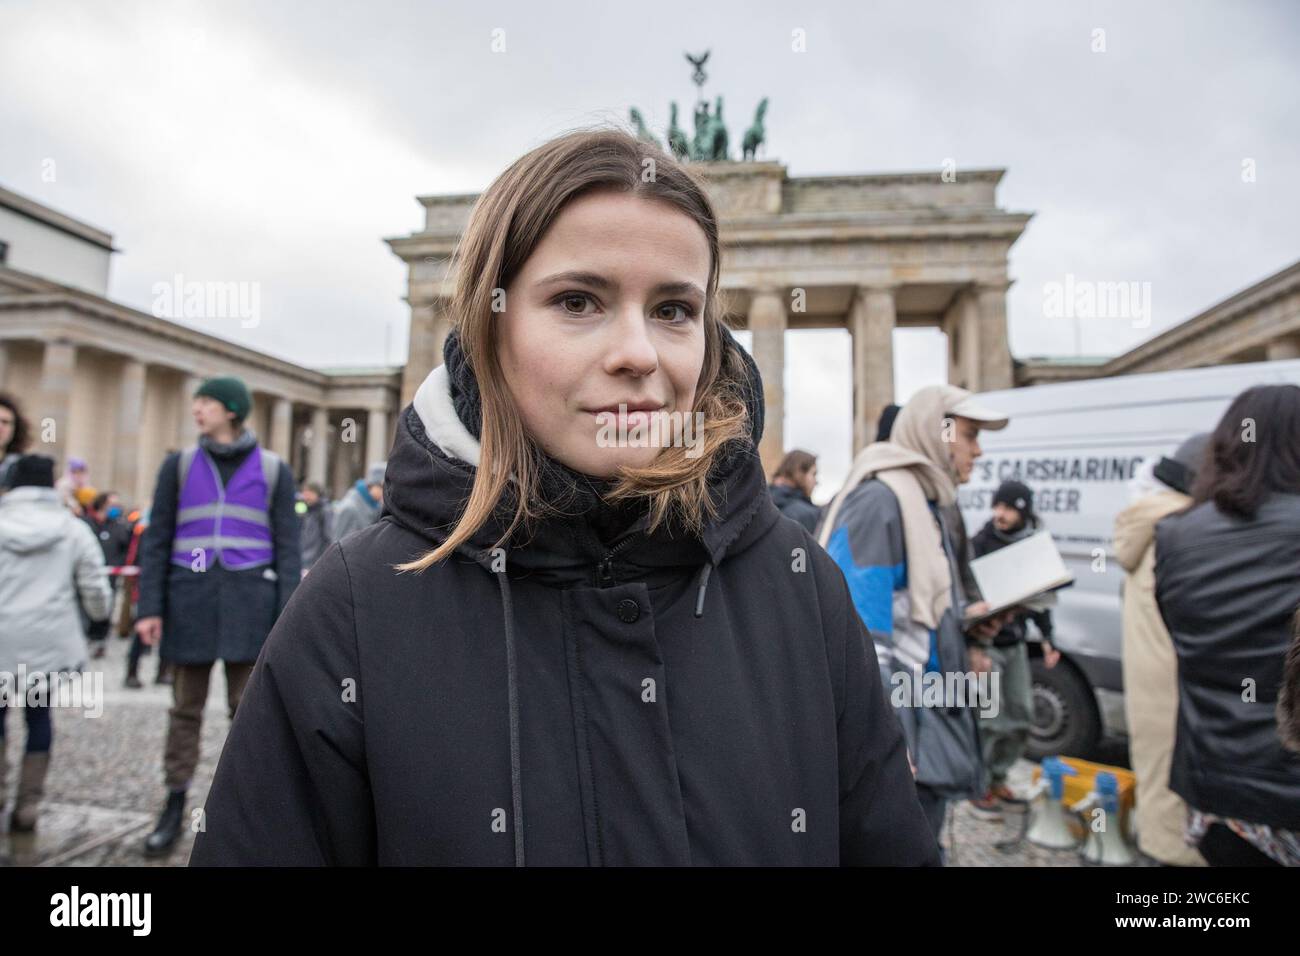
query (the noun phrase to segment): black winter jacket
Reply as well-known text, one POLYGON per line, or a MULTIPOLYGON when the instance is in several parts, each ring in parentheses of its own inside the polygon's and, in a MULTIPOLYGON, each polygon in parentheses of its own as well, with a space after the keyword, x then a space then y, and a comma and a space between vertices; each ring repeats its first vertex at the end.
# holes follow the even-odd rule
POLYGON ((1223 515, 1211 501, 1163 519, 1156 525, 1156 598, 1178 657, 1179 705, 1169 786, 1192 807, 1211 814, 1300 831, 1300 754, 1284 750, 1278 735, 1276 707, 1293 620, 1300 602, 1300 496, 1276 494, 1266 500, 1252 522, 1223 515))
POLYGON ((291 601, 254 668, 217 769, 190 865, 257 864, 544 865, 935 864, 938 851, 918 802, 899 724, 883 692, 873 651, 838 568, 801 527, 779 519, 752 444, 714 484, 720 512, 699 538, 662 528, 647 535, 643 516, 613 540, 601 541, 589 516, 547 521, 500 553, 490 553, 502 525, 491 523, 457 554, 421 574, 392 570, 440 542, 461 512, 475 469, 452 449, 477 460, 476 442, 456 414, 441 365, 402 415, 386 473, 383 519, 326 550, 291 601))

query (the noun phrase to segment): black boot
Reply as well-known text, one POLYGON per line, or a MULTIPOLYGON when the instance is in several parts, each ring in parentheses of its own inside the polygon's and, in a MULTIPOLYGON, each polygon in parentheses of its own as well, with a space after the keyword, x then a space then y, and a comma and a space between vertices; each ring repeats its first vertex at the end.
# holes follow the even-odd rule
POLYGON ((124 687, 134 689, 140 689, 143 685, 138 676, 138 657, 133 651, 129 653, 128 660, 127 673, 124 682, 124 687))
POLYGON ((144 851, 146 856, 153 857, 165 855, 171 850, 181 833, 186 795, 186 791, 170 791, 163 811, 155 829, 146 839, 144 851))

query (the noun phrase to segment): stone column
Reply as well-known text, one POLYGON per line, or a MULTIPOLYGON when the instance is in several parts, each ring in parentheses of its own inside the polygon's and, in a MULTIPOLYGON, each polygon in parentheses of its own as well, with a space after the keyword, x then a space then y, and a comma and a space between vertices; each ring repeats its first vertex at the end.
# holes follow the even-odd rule
POLYGON ((0 388, 3 388, 9 364, 9 351, 8 342, 4 340, 0 340, 0 388))
POLYGON ((957 384, 971 391, 979 391, 981 378, 980 351, 980 328, 978 307, 973 292, 967 291, 962 294, 957 304, 957 310, 953 326, 957 333, 957 353, 956 362, 958 373, 957 384))
POLYGON ((762 379, 765 405, 764 430, 759 449, 763 467, 770 477, 784 453, 784 403, 783 399, 784 339, 788 319, 785 301, 779 291, 770 287, 755 291, 752 297, 748 317, 748 326, 752 336, 752 354, 762 379))
POLYGON ((387 411, 382 409, 373 409, 368 412, 366 432, 365 462, 367 467, 372 463, 386 460, 390 451, 392 439, 389 428, 387 411))
POLYGON ((292 468, 291 456, 292 448, 292 423, 293 419, 292 402, 287 398, 276 396, 272 401, 269 443, 269 449, 284 460, 292 468))
POLYGON ((443 363, 442 355, 444 343, 451 325, 447 313, 447 300, 441 297, 425 303, 412 304, 410 325, 408 355, 403 375, 400 407, 404 407, 411 402, 416 391, 430 371, 443 363))
POLYGON ((72 389, 76 363, 77 345, 66 341, 45 342, 39 388, 39 402, 36 416, 32 424, 35 440, 30 452, 50 455, 56 462, 56 473, 61 472, 67 457, 67 443, 70 437, 70 422, 72 389), (50 446, 41 444, 47 418, 53 423, 53 442, 50 446))
POLYGON ((854 295, 849 324, 852 340, 853 405, 854 409, 853 432, 853 454, 874 440, 877 424, 883 408, 894 401, 892 335, 896 325, 895 286, 861 286, 854 295))
POLYGON ((1294 359, 1300 358, 1300 335, 1293 335, 1278 338, 1266 344, 1266 360, 1271 361, 1294 359))
POLYGON ((129 357, 123 364, 120 373, 118 404, 114 440, 112 478, 111 483, 127 501, 142 501, 150 495, 150 489, 141 489, 139 464, 141 447, 141 424, 143 419, 146 367, 144 363, 129 357))
POLYGON ((992 283, 981 283, 976 286, 975 295, 979 316, 979 350, 980 360, 979 391, 987 391, 1011 388, 1014 384, 1012 360, 1008 342, 1006 307, 1006 292, 1011 282, 1005 280, 992 283))
POLYGON ((174 443, 176 449, 182 450, 197 444, 197 432, 192 413, 193 395, 204 381, 202 377, 185 373, 182 377, 178 398, 178 413, 174 443))
POLYGON ((307 480, 325 486, 327 482, 327 462, 329 442, 328 419, 328 409, 321 407, 313 409, 311 425, 312 437, 308 461, 307 480))

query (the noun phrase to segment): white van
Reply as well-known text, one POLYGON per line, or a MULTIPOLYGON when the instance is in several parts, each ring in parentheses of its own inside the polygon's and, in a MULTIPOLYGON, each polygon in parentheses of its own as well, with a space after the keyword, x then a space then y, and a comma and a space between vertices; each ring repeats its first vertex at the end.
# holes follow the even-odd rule
POLYGON ((1027 484, 1035 494, 1035 509, 1054 537, 1076 584, 1059 592, 1054 614, 1054 644, 1063 660, 1051 671, 1042 666, 1039 644, 1030 643, 1034 684, 1034 723, 1028 755, 1034 760, 1050 754, 1086 755, 1106 735, 1123 734, 1120 589, 1125 574, 1113 555, 1114 518, 1129 502, 1128 482, 1145 459, 1167 455, 1193 433, 1212 430, 1235 395, 1254 385, 1287 383, 1300 385, 1300 359, 1115 377, 981 393, 981 402, 1012 417, 1006 430, 980 433, 983 457, 978 460, 970 483, 960 487, 958 501, 971 536, 989 519, 993 493, 1001 481, 1012 477, 1027 484))

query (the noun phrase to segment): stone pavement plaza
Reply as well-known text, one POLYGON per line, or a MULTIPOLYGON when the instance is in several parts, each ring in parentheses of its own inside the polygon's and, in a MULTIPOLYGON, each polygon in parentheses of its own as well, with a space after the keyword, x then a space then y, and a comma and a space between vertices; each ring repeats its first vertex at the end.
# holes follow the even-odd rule
MULTIPOLYGON (((0 825, 0 865, 75 866, 182 866, 187 862, 195 835, 187 828, 170 857, 148 861, 140 849, 163 804, 162 755, 171 687, 152 684, 157 657, 145 657, 140 664, 144 688, 128 691, 122 685, 128 641, 111 636, 106 657, 91 664, 103 674, 103 713, 92 718, 73 708, 56 710, 53 753, 41 819, 35 835, 12 835, 7 832, 7 813, 0 825)), ((944 836, 951 866, 1080 866, 1076 853, 1042 850, 1016 838, 1023 822, 1020 814, 1007 812, 1003 823, 991 823, 974 817, 965 803, 952 808, 944 836)), ((215 667, 203 727, 200 761, 186 813, 203 804, 229 725, 224 706, 224 675, 219 665, 215 667)), ((8 714, 10 794, 16 783, 20 744, 25 733, 21 711, 8 714)), ((1032 765, 1022 760, 1013 770, 1012 783, 1018 788, 1028 787, 1032 765)))

